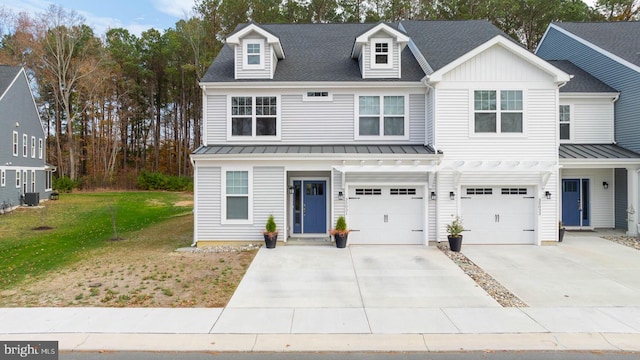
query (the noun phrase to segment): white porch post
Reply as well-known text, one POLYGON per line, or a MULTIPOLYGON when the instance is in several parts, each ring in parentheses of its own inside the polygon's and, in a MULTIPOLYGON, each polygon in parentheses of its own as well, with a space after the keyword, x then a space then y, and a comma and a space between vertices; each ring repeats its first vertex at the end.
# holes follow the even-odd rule
POLYGON ((627 235, 632 236, 638 236, 638 211, 640 210, 638 206, 639 183, 638 178, 638 169, 634 167, 629 167, 631 168, 626 168, 627 172, 627 216, 628 226, 627 235))

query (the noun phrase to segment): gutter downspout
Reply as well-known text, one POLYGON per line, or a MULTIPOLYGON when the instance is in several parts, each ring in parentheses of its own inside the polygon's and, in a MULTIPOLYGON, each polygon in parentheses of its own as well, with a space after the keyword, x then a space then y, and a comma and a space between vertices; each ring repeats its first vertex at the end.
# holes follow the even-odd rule
MULTIPOLYGON (((421 79, 421 81, 425 86, 426 90, 425 95, 427 99, 429 94, 432 93, 434 97, 432 107, 431 109, 433 113, 432 122, 432 132, 433 146, 435 154, 438 154, 439 152, 436 146, 435 136, 436 130, 436 113, 435 88, 429 84, 429 77, 428 75, 421 79)), ((435 208, 434 215, 436 224, 435 225, 435 240, 438 244, 440 237, 439 214, 439 209, 437 197, 435 201, 435 208)), ((438 157, 436 161, 436 169, 433 178, 435 184, 434 189, 438 194, 437 184, 439 183, 438 178, 438 169, 441 163, 442 157, 438 157)), ((425 105, 425 114, 427 114, 429 110, 428 105, 429 107, 428 100, 425 105)), ((425 197, 426 197, 431 201, 429 196, 428 198, 425 193, 425 197)), ((429 140, 425 138, 425 143, 429 140)), ((429 184, 429 188, 431 188, 432 184, 429 184)), ((427 240, 427 247, 428 245, 428 239, 427 240)), ((428 223, 427 228, 428 230, 428 223)))

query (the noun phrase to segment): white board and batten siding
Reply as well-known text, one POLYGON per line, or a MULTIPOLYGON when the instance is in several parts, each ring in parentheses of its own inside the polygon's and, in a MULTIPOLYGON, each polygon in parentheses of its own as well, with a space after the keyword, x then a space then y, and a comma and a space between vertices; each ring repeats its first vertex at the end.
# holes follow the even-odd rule
POLYGON ((249 36, 244 37, 239 45, 235 46, 235 79, 271 79, 274 73, 271 65, 275 66, 272 54, 273 51, 271 46, 267 43, 265 38, 254 34, 249 36), (263 40, 264 55, 263 58, 265 63, 264 66, 258 69, 247 69, 243 67, 244 61, 243 62, 244 52, 244 40, 255 40, 257 39, 263 40))
POLYGON ((285 224, 285 208, 284 200, 286 195, 285 176, 284 168, 276 166, 270 167, 253 166, 253 181, 252 185, 253 201, 253 224, 222 224, 222 178, 223 174, 221 167, 201 165, 196 167, 197 196, 196 209, 196 236, 198 241, 258 241, 263 239, 262 233, 269 215, 273 214, 279 230, 283 231, 285 224))
POLYGON ((571 113, 570 124, 571 140, 567 142, 580 143, 614 143, 614 104, 611 98, 591 98, 587 99, 581 98, 573 98, 565 96, 560 93, 560 105, 569 105, 571 113))
POLYGON ((590 179, 590 226, 597 228, 615 228, 614 195, 614 169, 562 169, 562 179, 590 179), (603 181, 609 183, 609 188, 605 190, 602 185, 603 181))

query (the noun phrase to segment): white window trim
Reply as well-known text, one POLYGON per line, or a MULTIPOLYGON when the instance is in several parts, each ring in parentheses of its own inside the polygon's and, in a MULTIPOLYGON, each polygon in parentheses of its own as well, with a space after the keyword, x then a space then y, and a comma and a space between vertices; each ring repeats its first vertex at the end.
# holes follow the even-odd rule
POLYGON ((243 69, 265 69, 266 66, 265 61, 265 52, 266 54, 265 41, 262 39, 244 39, 242 43, 243 54, 242 58, 243 64, 243 69), (259 44, 261 50, 259 54, 260 58, 260 64, 248 64, 248 44, 259 44))
POLYGON ((33 170, 31 172, 31 192, 36 192, 36 172, 37 171, 33 170))
POLYGON ((330 92, 326 90, 308 90, 303 92, 303 101, 322 102, 328 102, 333 101, 333 94, 330 92), (328 96, 308 96, 309 92, 313 93, 318 92, 326 92, 328 96))
POLYGON ((27 170, 23 170, 22 175, 22 182, 23 188, 22 186, 23 193, 26 193, 28 189, 27 176, 27 170))
POLYGON ((38 141, 38 157, 39 159, 43 159, 44 147, 44 143, 42 138, 39 138, 38 141))
POLYGON ((51 191, 52 189, 52 175, 53 171, 47 170, 45 172, 45 191, 51 191))
POLYGON ((27 134, 23 134, 23 147, 22 145, 23 153, 23 157, 28 157, 28 138, 27 134))
POLYGON ((569 143, 573 142, 574 138, 574 130, 573 132, 574 124, 574 104, 560 103, 558 106, 558 138, 561 143, 569 143), (569 123, 568 121, 569 127, 569 139, 560 139, 560 124, 563 124, 560 120, 560 106, 569 106, 570 118, 569 123))
POLYGON ((16 188, 20 188, 21 186, 21 170, 17 169, 15 172, 15 178, 16 188))
POLYGON ((34 158, 35 160, 36 154, 36 138, 37 137, 33 136, 31 138, 31 158, 34 158))
POLYGON ((382 95, 378 93, 374 94, 361 93, 359 94, 355 94, 354 99, 355 116, 354 123, 354 140, 408 140, 410 137, 409 130, 410 132, 409 98, 409 94, 404 93, 400 94, 390 93, 382 95), (379 116, 380 120, 379 124, 380 128, 380 135, 375 136, 363 135, 359 135, 359 119, 360 117, 359 100, 360 96, 378 96, 380 99, 380 112, 379 116), (384 96, 404 96, 404 135, 400 136, 384 135, 384 96))
POLYGON ((5 187, 6 185, 6 170, 2 169, 0 169, 0 187, 5 187))
POLYGON ((237 224, 246 225, 253 224, 253 167, 221 167, 221 224, 237 224), (227 215, 226 211, 227 205, 226 182, 226 173, 230 171, 246 171, 248 174, 248 219, 244 220, 236 219, 227 219, 227 215))
POLYGON ((238 93, 240 94, 227 95, 227 118, 226 122, 227 126, 227 141, 277 141, 281 140, 281 99, 280 95, 264 94, 246 94, 238 93), (255 97, 276 97, 276 112, 277 110, 276 119, 276 136, 256 135, 256 119, 255 108, 256 104, 255 97), (232 97, 252 97, 252 136, 236 136, 232 135, 232 97))
POLYGON ((479 137, 520 138, 527 137, 527 103, 526 105, 527 94, 526 89, 510 88, 479 88, 471 89, 470 93, 469 104, 470 115, 469 118, 469 131, 470 137, 479 137), (522 124, 523 130, 521 133, 507 132, 501 132, 501 119, 500 114, 504 111, 500 110, 500 95, 501 91, 521 91, 523 104, 522 105, 523 122, 522 124), (474 99, 475 91, 496 91, 496 133, 475 133, 475 108, 474 99))
POLYGON ((373 69, 386 69, 393 68, 394 59, 393 54, 394 50, 393 45, 393 40, 388 38, 372 38, 370 41, 370 48, 371 56, 370 54, 371 63, 370 67, 373 69), (375 49, 375 43, 386 43, 388 51, 387 56, 388 54, 388 60, 386 64, 376 64, 375 59, 376 54, 375 49))
POLYGON ((13 156, 17 157, 19 153, 19 134, 17 131, 13 131, 12 139, 13 147, 13 156))

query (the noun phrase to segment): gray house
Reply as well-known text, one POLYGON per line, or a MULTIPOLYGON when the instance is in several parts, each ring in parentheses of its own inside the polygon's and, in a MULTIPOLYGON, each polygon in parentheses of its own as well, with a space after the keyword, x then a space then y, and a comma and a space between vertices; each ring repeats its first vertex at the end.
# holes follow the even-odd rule
POLYGON ((22 67, 0 66, 0 135, 3 139, 0 143, 0 210, 5 211, 21 204, 27 204, 32 205, 49 198, 52 186, 51 175, 55 169, 46 163, 46 142, 45 135, 25 71, 22 67))
MULTIPOLYGON (((601 181, 603 188, 605 183, 612 185, 614 191, 615 227, 628 229, 629 234, 637 234, 639 205, 638 200, 638 163, 634 158, 640 150, 640 88, 640 23, 636 22, 616 22, 612 23, 551 23, 535 53, 546 60, 565 60, 602 82, 610 88, 597 87, 600 91, 594 91, 602 99, 607 97, 606 93, 619 92, 613 99, 614 122, 613 129, 614 138, 607 144, 600 143, 578 144, 582 147, 596 145, 603 149, 603 145, 607 145, 607 151, 598 155, 580 155, 591 160, 591 168, 599 167, 599 163, 608 162, 607 167, 614 166, 613 174, 614 182, 601 181)), ((575 147, 578 141, 567 134, 567 138, 561 141, 561 159, 563 153, 562 148, 575 147)), ((607 123, 607 119, 601 117, 598 123, 607 123)), ((570 121, 567 115, 567 128, 570 121)), ((565 109, 570 109, 568 102, 565 109)))

